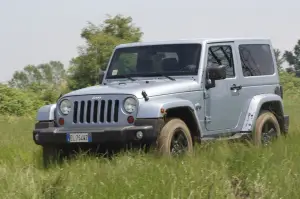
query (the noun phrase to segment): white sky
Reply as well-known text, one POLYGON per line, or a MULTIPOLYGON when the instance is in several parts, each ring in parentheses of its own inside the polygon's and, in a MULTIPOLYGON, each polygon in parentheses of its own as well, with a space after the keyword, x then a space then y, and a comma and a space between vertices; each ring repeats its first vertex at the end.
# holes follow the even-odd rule
POLYGON ((15 70, 21 70, 26 64, 37 64, 55 60, 62 61, 67 67, 71 58, 77 55, 77 46, 83 44, 80 34, 82 28, 90 21, 97 24, 104 20, 106 14, 114 15, 118 13, 133 17, 134 23, 142 28, 144 35, 143 40, 152 40, 173 39, 195 37, 267 37, 272 39, 274 47, 284 50, 291 50, 296 42, 300 37, 300 1, 294 0, 281 1, 277 0, 216 0, 212 1, 202 0, 154 0, 150 1, 132 0, 120 1, 112 0, 15 0, 0 0, 0 22, 1 26, 0 33, 0 82, 9 80, 15 70))

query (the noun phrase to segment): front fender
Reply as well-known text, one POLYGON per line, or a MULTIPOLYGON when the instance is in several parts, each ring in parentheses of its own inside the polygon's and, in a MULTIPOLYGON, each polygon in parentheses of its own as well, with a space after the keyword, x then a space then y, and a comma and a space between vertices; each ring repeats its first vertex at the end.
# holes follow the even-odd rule
POLYGON ((247 111, 242 129, 242 131, 252 131, 254 127, 254 124, 257 118, 261 108, 264 103, 269 102, 276 101, 280 102, 280 106, 282 113, 283 111, 283 105, 281 97, 275 94, 260 94, 262 95, 257 95, 252 98, 247 111))
POLYGON ((46 105, 40 108, 37 113, 36 120, 39 121, 51 121, 55 119, 55 114, 56 104, 49 104, 51 105, 46 105))
POLYGON ((137 116, 137 118, 159 118, 163 117, 163 113, 160 112, 162 108, 166 110, 171 108, 188 107, 191 111, 192 109, 191 114, 192 113, 198 128, 201 133, 202 131, 200 121, 197 114, 194 113, 196 113, 195 108, 192 102, 183 99, 177 98, 166 98, 164 99, 160 99, 144 102, 140 103, 139 110, 137 116))
POLYGON ((188 107, 194 110, 194 106, 190 101, 178 98, 169 98, 167 99, 159 99, 151 101, 146 101, 148 102, 142 101, 144 102, 140 103, 139 110, 137 116, 137 118, 159 118, 163 116, 164 115, 160 112, 162 108, 166 110, 170 108, 181 107, 188 107))

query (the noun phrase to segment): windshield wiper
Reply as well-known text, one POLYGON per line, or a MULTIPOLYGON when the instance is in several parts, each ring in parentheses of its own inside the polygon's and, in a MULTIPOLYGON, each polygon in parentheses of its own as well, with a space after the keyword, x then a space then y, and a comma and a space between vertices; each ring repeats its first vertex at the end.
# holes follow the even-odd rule
POLYGON ((177 81, 175 79, 169 76, 162 73, 156 72, 151 72, 149 75, 145 74, 145 76, 148 76, 157 75, 165 77, 173 81, 177 81))
POLYGON ((125 74, 121 74, 123 75, 116 75, 121 78, 123 77, 133 81, 137 81, 130 76, 125 74))

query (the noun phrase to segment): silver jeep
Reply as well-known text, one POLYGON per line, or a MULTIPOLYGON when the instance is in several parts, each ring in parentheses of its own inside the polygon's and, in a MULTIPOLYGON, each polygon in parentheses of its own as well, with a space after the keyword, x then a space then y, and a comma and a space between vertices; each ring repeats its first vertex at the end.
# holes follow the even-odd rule
POLYGON ((100 72, 98 85, 74 91, 63 96, 54 104, 41 107, 38 111, 37 120, 33 134, 34 142, 43 147, 45 161, 51 157, 59 150, 66 151, 72 146, 101 146, 110 147, 119 144, 140 144, 148 146, 155 146, 159 153, 169 155, 185 152, 192 152, 194 143, 200 141, 221 138, 229 139, 240 138, 245 135, 250 137, 256 145, 268 144, 272 139, 288 132, 289 122, 289 116, 284 114, 283 101, 283 91, 279 81, 279 76, 271 43, 269 39, 233 38, 231 39, 197 39, 123 44, 116 47, 113 52, 106 71, 100 72))

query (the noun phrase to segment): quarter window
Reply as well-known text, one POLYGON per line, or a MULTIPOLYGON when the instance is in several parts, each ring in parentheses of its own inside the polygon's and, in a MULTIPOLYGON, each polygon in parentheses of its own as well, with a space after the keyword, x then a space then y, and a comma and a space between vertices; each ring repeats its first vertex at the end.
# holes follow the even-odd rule
POLYGON ((270 46, 266 44, 244 44, 239 46, 240 57, 242 65, 243 76, 257 76, 270 75, 274 74, 275 70, 274 68, 274 64, 271 51, 270 46))
POLYGON ((217 66, 221 65, 225 65, 226 67, 226 78, 230 78, 235 77, 235 75, 233 59, 232 49, 231 46, 227 45, 224 45, 220 46, 213 46, 209 47, 208 52, 208 63, 207 67, 217 66))

